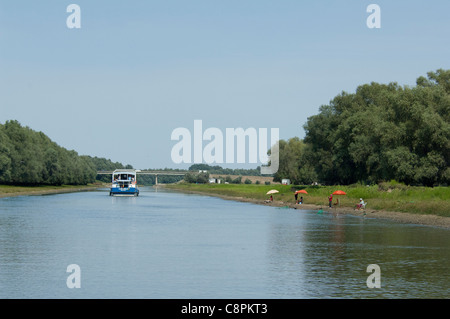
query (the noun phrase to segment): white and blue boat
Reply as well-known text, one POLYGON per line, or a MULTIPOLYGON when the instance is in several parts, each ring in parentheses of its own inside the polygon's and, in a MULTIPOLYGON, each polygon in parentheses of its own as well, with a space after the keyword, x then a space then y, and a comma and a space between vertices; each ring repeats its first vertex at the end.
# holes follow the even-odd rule
POLYGON ((112 174, 112 185, 110 191, 110 196, 139 196, 139 190, 137 184, 137 171, 133 169, 116 169, 112 174))

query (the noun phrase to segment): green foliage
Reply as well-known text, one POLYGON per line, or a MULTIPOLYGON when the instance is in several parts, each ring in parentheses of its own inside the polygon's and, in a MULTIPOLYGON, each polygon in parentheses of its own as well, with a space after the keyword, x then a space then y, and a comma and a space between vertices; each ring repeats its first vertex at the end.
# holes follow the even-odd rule
MULTIPOLYGON (((121 163, 117 162, 113 162, 110 160, 105 158, 93 157, 88 156, 88 158, 92 163, 93 164, 96 171, 113 171, 117 169, 123 169, 127 168, 131 169, 134 168, 130 165, 125 166, 121 163)), ((97 180, 103 182, 107 183, 111 182, 111 176, 109 175, 97 175, 97 180)), ((141 183, 141 178, 139 178, 139 183, 141 183)))
MULTIPOLYGON (((368 204, 367 211, 381 210, 436 215, 450 217, 450 187, 436 187, 432 188, 419 186, 408 186, 402 183, 394 181, 390 181, 377 185, 367 186, 355 184, 348 186, 302 186, 301 189, 305 189, 309 194, 302 195, 304 199, 308 204, 317 205, 325 207, 328 206, 328 195, 338 189, 345 191, 348 195, 335 196, 334 202, 338 197, 340 201, 340 206, 354 208, 362 197, 368 204)), ((275 201, 294 204, 294 190, 292 186, 278 184, 267 186, 263 185, 227 184, 210 184, 206 185, 184 184, 172 184, 167 187, 174 189, 199 191, 206 193, 256 199, 262 201, 268 198, 267 191, 275 189, 280 192, 273 195, 275 201)))
POLYGON ((209 173, 195 173, 189 172, 184 175, 184 180, 188 183, 205 184, 209 182, 209 173))
POLYGON ((244 182, 246 184, 252 184, 252 181, 251 180, 247 178, 244 182))
MULTIPOLYGON (((158 175, 158 184, 164 184, 175 183, 180 181, 184 179, 182 175, 178 176, 164 175, 158 175)), ((152 175, 138 175, 138 184, 141 185, 155 185, 156 183, 156 176, 152 175)))
POLYGON ((415 87, 402 87, 395 83, 385 84, 372 83, 359 86, 354 94, 343 92, 330 101, 330 105, 321 105, 319 114, 309 117, 304 127, 306 134, 304 141, 294 138, 287 141, 280 141, 280 167, 273 180, 279 181, 283 178, 288 178, 296 184, 310 184, 315 181, 331 185, 339 184, 347 185, 359 182, 371 184, 394 179, 409 185, 419 185, 430 186, 449 183, 450 142, 450 70, 440 70, 428 73, 428 78, 419 77, 415 87))
POLYGON ((242 182, 242 176, 240 176, 236 177, 235 179, 233 179, 231 183, 234 184, 241 184, 242 182))
MULTIPOLYGON (((81 156, 76 152, 59 146, 48 138, 44 133, 34 131, 27 127, 23 127, 18 121, 12 120, 6 122, 4 125, 0 124, 0 183, 12 185, 85 185, 96 181, 97 170, 112 170, 116 168, 123 168, 123 165, 119 163, 113 163, 108 159, 86 156, 81 156)), ((110 181, 109 175, 106 179, 110 181)))
POLYGON ((259 166, 255 169, 239 169, 221 168, 223 167, 217 165, 215 166, 211 166, 207 164, 194 164, 190 166, 188 170, 197 172, 206 170, 207 171, 211 174, 235 175, 254 176, 261 176, 260 168, 259 166))
POLYGON ((401 190, 403 191, 408 189, 408 185, 407 187, 404 183, 400 183, 394 180, 393 180, 389 182, 380 182, 378 185, 378 190, 383 191, 401 190))

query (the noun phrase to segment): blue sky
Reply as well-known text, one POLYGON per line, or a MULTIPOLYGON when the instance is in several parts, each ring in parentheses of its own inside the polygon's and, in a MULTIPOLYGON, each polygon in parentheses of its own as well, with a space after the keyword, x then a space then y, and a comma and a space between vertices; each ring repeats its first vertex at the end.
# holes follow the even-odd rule
MULTIPOLYGON (((181 126, 193 131, 194 119, 202 120, 203 128, 216 127, 225 132, 225 128, 279 128, 280 138, 304 137, 303 125, 308 117, 318 113, 318 108, 343 91, 354 92, 358 85, 372 82, 387 83, 395 81, 402 85, 414 85, 417 77, 439 68, 450 69, 450 4, 449 0, 423 1, 363 1, 359 0, 321 1, 262 0, 192 1, 2 1, 0 5, 0 123, 16 118, 21 124, 43 132, 60 145, 82 154, 104 157, 140 168, 185 168, 190 165, 174 164, 171 158, 171 149, 177 142, 170 139, 172 131, 181 126), (73 2, 81 7, 81 29, 68 29, 66 7, 73 2), (381 29, 368 29, 366 7, 373 2, 381 7, 381 29)), ((244 167, 236 163, 225 167, 244 167)))

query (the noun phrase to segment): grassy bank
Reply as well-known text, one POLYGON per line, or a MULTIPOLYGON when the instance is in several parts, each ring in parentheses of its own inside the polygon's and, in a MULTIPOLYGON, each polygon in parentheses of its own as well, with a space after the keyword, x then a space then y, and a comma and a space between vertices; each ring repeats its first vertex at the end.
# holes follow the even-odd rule
POLYGON ((42 186, 18 186, 4 185, 0 185, 0 197, 5 197, 25 195, 39 195, 46 194, 61 193, 81 191, 86 191, 96 189, 102 186, 99 184, 89 184, 87 185, 70 185, 52 186, 48 185, 42 186))
POLYGON ((328 196, 333 192, 337 190, 342 190, 348 195, 334 196, 333 203, 339 198, 340 206, 352 208, 359 202, 359 198, 363 198, 367 203, 367 210, 380 210, 450 217, 450 187, 433 187, 435 188, 406 186, 401 184, 389 183, 371 186, 309 186, 265 185, 243 184, 191 184, 179 183, 165 186, 168 188, 175 189, 182 191, 189 191, 200 192, 213 195, 223 195, 227 196, 249 198, 263 201, 269 197, 266 193, 273 188, 280 192, 274 195, 274 200, 290 203, 295 203, 294 192, 295 189, 305 189, 309 194, 299 194, 299 198, 303 196, 305 204, 321 205, 328 206, 328 196))

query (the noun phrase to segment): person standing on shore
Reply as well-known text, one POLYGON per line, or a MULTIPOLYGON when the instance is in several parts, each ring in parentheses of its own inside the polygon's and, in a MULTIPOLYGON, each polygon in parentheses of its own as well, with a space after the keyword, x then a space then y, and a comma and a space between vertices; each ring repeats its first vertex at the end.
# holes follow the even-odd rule
POLYGON ((328 196, 329 204, 330 209, 332 206, 332 201, 333 197, 331 193, 329 197, 328 196))
POLYGON ((297 205, 298 201, 298 193, 295 193, 295 202, 297 205))

